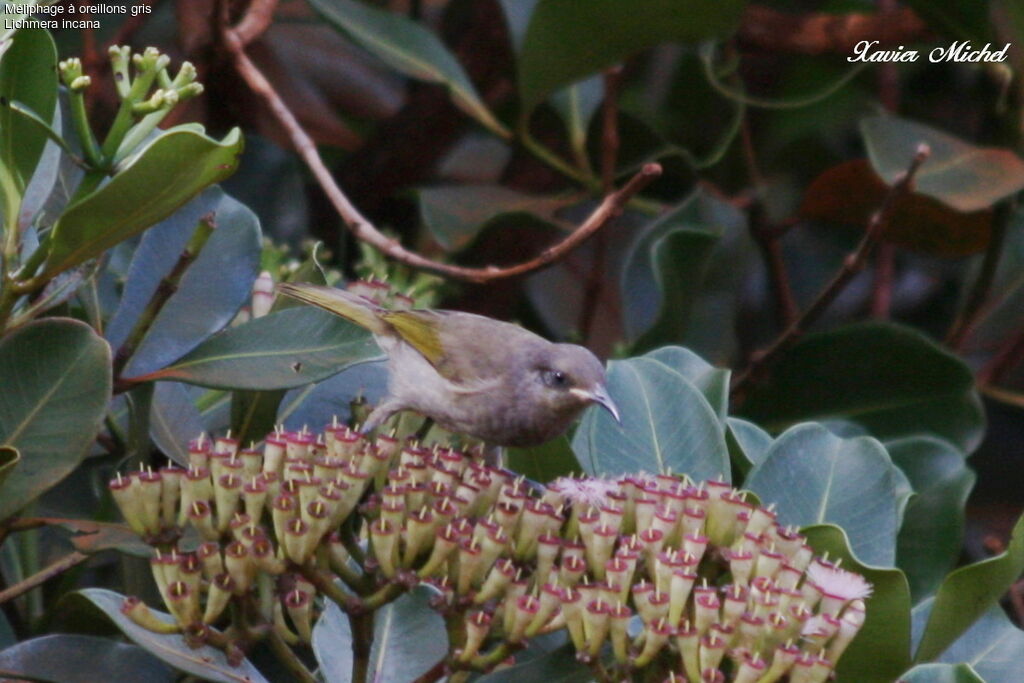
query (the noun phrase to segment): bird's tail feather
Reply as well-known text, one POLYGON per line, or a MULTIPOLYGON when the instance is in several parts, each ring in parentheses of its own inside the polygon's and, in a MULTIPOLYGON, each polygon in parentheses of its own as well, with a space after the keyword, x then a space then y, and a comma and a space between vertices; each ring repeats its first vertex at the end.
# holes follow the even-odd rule
POLYGON ((379 316, 381 308, 365 298, 340 289, 304 283, 281 283, 276 287, 282 294, 327 310, 377 334, 385 333, 389 327, 379 316))

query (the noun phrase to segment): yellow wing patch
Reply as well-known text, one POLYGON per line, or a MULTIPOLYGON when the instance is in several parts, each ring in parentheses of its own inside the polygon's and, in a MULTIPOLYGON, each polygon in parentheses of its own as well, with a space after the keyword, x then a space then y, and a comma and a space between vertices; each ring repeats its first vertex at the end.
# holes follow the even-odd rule
POLYGON ((430 313, 422 311, 386 311, 379 315, 394 328, 401 338, 412 346, 437 368, 445 361, 446 354, 438 332, 438 325, 430 313))

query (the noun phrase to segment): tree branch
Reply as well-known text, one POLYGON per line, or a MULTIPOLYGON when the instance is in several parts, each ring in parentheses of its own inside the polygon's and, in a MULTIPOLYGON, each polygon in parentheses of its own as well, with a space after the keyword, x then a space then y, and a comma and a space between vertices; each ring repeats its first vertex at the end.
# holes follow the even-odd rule
POLYGON ((863 238, 855 251, 847 255, 839 270, 808 308, 766 349, 756 354, 746 369, 738 375, 731 390, 734 400, 741 402, 749 389, 781 354, 796 342, 813 323, 818 320, 828 307, 863 267, 884 234, 898 200, 912 191, 916 173, 930 154, 929 146, 921 142, 908 169, 899 180, 891 186, 880 208, 870 219, 863 238))
POLYGON ((479 283, 521 275, 549 266, 579 246, 621 212, 628 201, 661 173, 660 165, 652 163, 646 165, 622 188, 608 195, 587 219, 571 234, 529 261, 508 267, 467 268, 435 261, 403 247, 397 240, 387 237, 359 212, 337 184, 322 160, 313 141, 263 74, 245 53, 245 43, 235 28, 225 28, 223 32, 224 42, 232 56, 236 70, 254 92, 263 99, 273 115, 286 132, 297 152, 309 168, 331 203, 356 238, 376 248, 391 258, 408 266, 456 279, 479 283))
POLYGON ((87 560, 89 556, 74 550, 73 552, 59 559, 47 567, 0 592, 0 605, 21 595, 87 560))
POLYGON ((799 14, 784 12, 759 4, 747 5, 742 18, 738 34, 739 41, 768 51, 811 55, 836 54, 851 56, 858 42, 878 40, 877 47, 888 47, 918 41, 929 35, 927 24, 908 7, 874 13, 807 13, 799 14))

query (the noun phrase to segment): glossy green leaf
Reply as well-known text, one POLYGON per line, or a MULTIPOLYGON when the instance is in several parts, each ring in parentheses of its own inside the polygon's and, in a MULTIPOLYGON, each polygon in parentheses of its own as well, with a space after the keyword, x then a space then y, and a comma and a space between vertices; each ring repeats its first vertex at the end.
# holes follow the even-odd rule
POLYGON ((877 568, 864 564, 855 557, 843 529, 830 524, 810 526, 801 530, 818 556, 827 552, 832 561, 841 560, 843 567, 863 575, 873 585, 873 593, 866 601, 866 619, 863 627, 840 660, 837 669, 837 680, 861 683, 890 683, 910 666, 911 626, 910 594, 906 578, 898 569, 877 568))
POLYGON ((257 274, 260 252, 260 228, 258 219, 250 210, 217 187, 208 189, 166 219, 145 232, 134 252, 119 306, 106 331, 106 336, 112 346, 119 347, 127 337, 165 277, 174 267, 202 217, 212 216, 216 226, 203 249, 182 276, 175 291, 166 302, 124 369, 126 376, 146 374, 173 362, 232 321, 240 308, 251 300, 252 284, 257 274))
POLYGON ((325 683, 349 683, 352 679, 353 673, 352 633, 348 617, 333 601, 326 601, 324 608, 313 630, 312 648, 319 666, 319 672, 325 683))
POLYGON ((175 380, 212 388, 269 390, 291 388, 326 378, 351 365, 380 357, 381 352, 367 331, 330 313, 310 307, 288 309, 249 321, 213 337, 167 368, 133 379, 134 381, 175 380))
POLYGON ((0 393, 0 444, 17 448, 22 460, 9 472, 0 492, 0 521, 14 513, 65 477, 83 458, 101 423, 111 392, 110 347, 85 324, 70 319, 50 318, 26 325, 0 341, 0 374, 5 388, 0 393))
POLYGON ((919 436, 887 442, 886 446, 894 463, 906 474, 916 495, 909 502, 897 542, 897 565, 907 573, 915 603, 936 590, 944 577, 955 565, 961 551, 964 535, 966 501, 975 481, 975 474, 966 467, 963 455, 949 443, 933 437, 919 436))
POLYGON ((547 483, 559 477, 583 474, 582 469, 577 461, 567 437, 561 436, 544 444, 530 448, 511 448, 506 451, 505 465, 514 472, 522 475, 535 482, 547 483))
MULTIPOLYGON (((246 658, 237 666, 231 666, 223 652, 210 646, 204 646, 194 649, 188 647, 180 634, 157 634, 142 627, 120 612, 126 597, 113 591, 97 588, 87 588, 77 593, 87 599, 102 612, 134 643, 175 668, 203 679, 224 683, 265 683, 266 679, 246 658)), ((173 616, 156 610, 152 610, 157 618, 167 623, 173 623, 173 616)))
MULTIPOLYGON (((1019 329, 1024 322, 1024 207, 1018 207, 1009 220, 1004 238, 1001 257, 997 265, 990 294, 983 309, 983 316, 974 327, 967 339, 973 349, 995 349, 1019 329)), ((971 282, 975 281, 982 266, 983 256, 977 256, 964 281, 971 282)), ((962 288, 958 310, 963 310, 970 292, 969 288, 962 288)))
MULTIPOLYGON (((430 589, 418 587, 375 612, 373 641, 369 658, 368 679, 379 683, 406 683, 425 673, 446 655, 448 648, 444 619, 429 605, 430 589)), ((320 672, 327 683, 346 683, 352 679, 351 631, 348 618, 335 604, 329 602, 315 628, 313 636, 313 648, 320 666, 320 672)))
POLYGON ((242 146, 241 132, 235 128, 220 142, 192 129, 172 129, 158 136, 138 153, 107 183, 68 207, 55 224, 52 233, 52 247, 46 263, 45 274, 51 276, 98 256, 107 249, 164 219, 206 187, 229 177, 236 169, 242 146))
POLYGON ((448 649, 447 632, 443 617, 430 606, 431 590, 424 586, 420 586, 403 595, 375 613, 373 642, 370 654, 370 679, 378 683, 402 683, 415 680, 425 673, 446 656, 448 649))
POLYGON ((725 420, 728 410, 729 388, 731 371, 724 368, 718 368, 708 363, 697 354, 687 348, 676 346, 666 346, 647 353, 644 357, 659 361, 678 372, 700 390, 720 419, 725 420))
MULTIPOLYGON (((738 455, 742 456, 743 462, 746 470, 763 461, 773 440, 771 435, 756 425, 740 418, 728 417, 726 421, 727 430, 730 441, 739 450, 738 455)), ((737 458, 733 457, 734 464, 737 458)))
POLYGON ((521 49, 528 25, 533 12, 539 0, 498 0, 503 11, 513 49, 518 53, 521 49))
POLYGON ((320 426, 330 424, 335 418, 347 424, 350 419, 350 404, 358 398, 363 398, 371 405, 377 404, 386 393, 388 377, 387 363, 383 360, 355 364, 339 373, 319 382, 290 390, 285 395, 278 408, 277 423, 284 425, 286 429, 298 430, 305 426, 320 426))
POLYGON ((285 390, 274 390, 270 391, 232 391, 231 410, 231 430, 241 444, 260 440, 267 434, 273 431, 277 421, 278 408, 285 394, 285 390))
POLYGON ((46 29, 32 29, 18 30, 11 39, 11 43, 0 59, 0 164, 13 171, 20 192, 29 183, 47 141, 46 133, 35 124, 11 109, 8 103, 16 102, 47 122, 52 119, 57 101, 57 56, 54 41, 46 29))
POLYGON ((915 178, 915 187, 918 192, 935 198, 960 211, 968 212, 991 207, 997 201, 1024 189, 1024 161, 1010 150, 976 147, 946 133, 916 122, 892 116, 869 117, 861 122, 861 129, 873 169, 890 185, 904 174, 920 143, 927 143, 932 151, 929 158, 924 162, 915 178))
POLYGON ((577 80, 598 72, 645 48, 672 41, 695 42, 728 35, 737 25, 744 3, 738 0, 650 0, 640 3, 626 3, 619 0, 593 0, 583 3, 572 0, 540 0, 532 13, 523 41, 519 63, 519 87, 524 110, 529 112, 554 91, 577 80))
POLYGON ((778 523, 802 526, 829 523, 841 526, 849 536, 851 546, 858 557, 876 566, 888 566, 894 564, 900 505, 898 494, 903 478, 880 443, 871 437, 839 438, 820 425, 811 423, 794 426, 777 438, 768 449, 763 460, 750 471, 743 485, 758 495, 763 503, 777 505, 778 523))
POLYGON ((737 295, 748 252, 749 238, 742 213, 726 203, 698 190, 637 234, 625 257, 620 284, 623 307, 623 320, 627 335, 636 350, 644 350, 670 343, 680 343, 715 362, 726 362, 735 343, 733 330, 737 295))
POLYGON ((603 100, 604 92, 602 76, 592 76, 553 93, 550 99, 550 105, 562 120, 565 126, 569 144, 578 159, 585 160, 587 156, 587 137, 591 122, 603 100))
POLYGON ((938 657, 938 661, 952 664, 963 663, 970 666, 986 683, 1016 683, 1024 670, 1024 632, 1008 618, 1006 613, 999 605, 990 608, 961 636, 944 652, 938 657))
POLYGON ((497 185, 460 185, 424 188, 417 190, 421 218, 435 240, 447 251, 458 251, 468 246, 490 221, 504 214, 529 215, 553 225, 567 225, 555 217, 555 212, 570 202, 567 198, 528 195, 497 185))
POLYGON ((982 678, 967 664, 947 664, 933 663, 919 665, 899 677, 900 683, 993 683, 991 678, 988 682, 982 678))
POLYGON ((774 431, 799 421, 835 418, 845 418, 861 424, 879 438, 888 439, 929 432, 950 441, 965 452, 971 452, 979 444, 984 428, 984 417, 970 369, 959 359, 917 331, 891 323, 868 322, 808 335, 783 355, 766 380, 755 389, 740 411, 742 415, 774 431))
POLYGON ((1018 579, 1024 569, 1024 515, 1016 523, 1006 550, 999 555, 958 569, 948 575, 937 592, 931 614, 915 656, 915 661, 922 662, 933 660, 953 643, 978 619, 1003 596, 1011 584, 1018 579))
POLYGON ((355 43, 381 60, 391 68, 411 78, 445 86, 457 106, 484 126, 501 137, 510 137, 507 129, 494 116, 480 98, 462 67, 437 36, 420 24, 404 16, 352 0, 310 0, 313 7, 338 30, 355 43))
POLYGON ((93 636, 72 634, 52 634, 26 640, 0 652, 0 671, 16 673, 29 677, 46 679, 62 683, 94 683, 101 680, 114 681, 137 681, 141 683, 173 683, 177 677, 175 671, 140 647, 93 636))
POLYGON ((189 463, 188 452, 188 445, 191 440, 197 438, 204 430, 201 415, 189 396, 186 385, 175 382, 156 382, 150 409, 150 436, 153 442, 162 453, 180 466, 187 467, 189 463))
POLYGON ((612 476, 638 472, 659 473, 667 472, 684 473, 699 481, 729 475, 728 456, 723 427, 711 406, 698 389, 677 371, 653 358, 642 357, 609 362, 607 388, 621 410, 621 426, 604 410, 592 407, 587 410, 572 440, 572 447, 584 471, 593 476, 612 476))
POLYGON ((125 524, 99 522, 87 519, 77 519, 49 517, 42 520, 48 525, 59 527, 71 533, 70 542, 77 551, 87 554, 93 554, 108 550, 114 550, 137 557, 150 558, 153 554, 153 548, 147 544, 125 524))

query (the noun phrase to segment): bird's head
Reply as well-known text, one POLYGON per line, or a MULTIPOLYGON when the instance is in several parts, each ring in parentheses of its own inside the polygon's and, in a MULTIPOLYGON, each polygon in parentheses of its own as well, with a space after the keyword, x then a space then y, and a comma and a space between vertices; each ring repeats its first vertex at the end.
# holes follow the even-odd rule
POLYGON ((596 356, 584 347, 571 344, 553 344, 548 346, 532 360, 532 392, 545 404, 558 413, 576 412, 592 403, 598 404, 607 410, 616 420, 620 421, 619 411, 606 389, 606 378, 603 366, 596 356))

